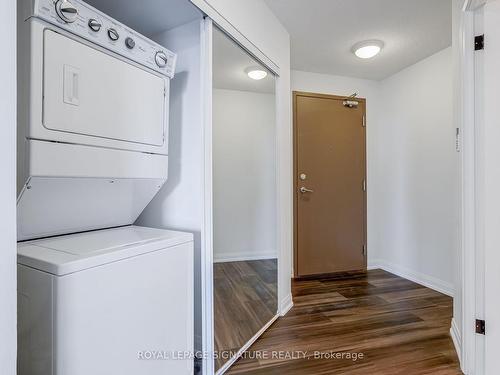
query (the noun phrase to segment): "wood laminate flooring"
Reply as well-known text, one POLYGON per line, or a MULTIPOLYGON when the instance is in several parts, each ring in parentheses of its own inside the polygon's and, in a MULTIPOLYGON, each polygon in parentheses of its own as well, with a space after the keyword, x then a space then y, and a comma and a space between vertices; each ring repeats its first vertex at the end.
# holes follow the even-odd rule
POLYGON ((224 356, 216 360, 216 369, 220 368, 229 358, 225 358, 228 352, 236 352, 245 344, 266 324, 277 314, 277 259, 267 259, 265 260, 214 263, 214 314, 215 348, 218 353, 224 352, 224 356))
POLYGON ((294 308, 285 316, 279 319, 270 328, 227 373, 232 374, 284 374, 288 375, 357 374, 383 375, 398 374, 410 375, 427 374, 462 374, 449 332, 452 313, 452 299, 433 290, 381 270, 373 270, 366 273, 330 279, 293 281, 294 308), (338 359, 324 358, 330 352, 345 353, 363 353, 363 357, 338 359), (323 353, 323 358, 319 357, 319 353, 323 353))

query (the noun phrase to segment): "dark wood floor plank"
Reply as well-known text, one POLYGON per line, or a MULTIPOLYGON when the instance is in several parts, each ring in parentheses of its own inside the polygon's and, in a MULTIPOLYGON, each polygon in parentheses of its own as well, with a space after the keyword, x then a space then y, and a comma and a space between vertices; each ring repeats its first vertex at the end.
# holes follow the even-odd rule
POLYGON ((250 349, 246 357, 242 358, 229 370, 228 374, 277 374, 296 375, 362 374, 379 375, 461 374, 449 331, 452 313, 452 298, 381 270, 374 270, 364 274, 347 275, 334 279, 323 278, 316 280, 305 280, 293 281, 294 307, 286 316, 279 319, 250 349), (323 359, 318 353, 363 353, 364 359, 323 359), (300 352, 305 354, 292 358, 282 358, 277 354, 287 351, 291 353, 300 352))

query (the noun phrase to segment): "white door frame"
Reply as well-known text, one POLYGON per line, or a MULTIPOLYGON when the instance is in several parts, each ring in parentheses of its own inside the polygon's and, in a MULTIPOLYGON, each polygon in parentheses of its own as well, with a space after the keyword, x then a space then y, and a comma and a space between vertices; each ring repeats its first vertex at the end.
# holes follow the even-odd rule
POLYGON ((204 189, 204 198, 203 221, 201 231, 201 267, 202 301, 202 375, 213 375, 215 370, 212 354, 215 346, 214 337, 214 326, 213 279, 213 210, 212 149, 212 40, 213 25, 211 18, 206 18, 202 21, 201 30, 201 74, 202 114, 203 124, 202 129, 204 174, 203 179, 204 189))
POLYGON ((0 169, 2 173, 2 179, 0 183, 0 205, 2 209, 2 216, 0 220, 1 231, 0 246, 0 293, 2 310, 0 314, 0 363, 2 375, 16 375, 17 335, 17 281, 16 274, 17 270, 16 207, 16 132, 17 128, 16 117, 16 46, 17 42, 16 35, 16 15, 17 1, 7 1, 2 4, 2 11, 0 15, 0 31, 3 38, 3 54, 0 63, 0 80, 2 84, 0 88, 0 122, 2 126, 2 136, 0 140, 0 169))

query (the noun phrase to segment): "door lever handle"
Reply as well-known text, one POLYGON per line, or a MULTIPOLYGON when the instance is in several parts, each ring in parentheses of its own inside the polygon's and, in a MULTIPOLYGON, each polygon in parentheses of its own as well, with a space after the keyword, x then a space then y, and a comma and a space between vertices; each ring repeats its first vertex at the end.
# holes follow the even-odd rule
POLYGON ((301 187, 299 190, 300 192, 304 194, 305 193, 313 193, 314 191, 310 189, 308 189, 305 187, 301 187))

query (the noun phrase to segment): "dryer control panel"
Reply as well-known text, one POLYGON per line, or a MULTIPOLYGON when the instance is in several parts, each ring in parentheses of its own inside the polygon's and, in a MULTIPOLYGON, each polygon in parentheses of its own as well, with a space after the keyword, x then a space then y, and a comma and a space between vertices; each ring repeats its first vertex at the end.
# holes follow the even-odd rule
POLYGON ((89 5, 82 1, 76 0, 34 0, 34 8, 31 15, 57 26, 135 62, 145 66, 170 78, 174 77, 176 58, 176 54, 140 34, 89 5))

